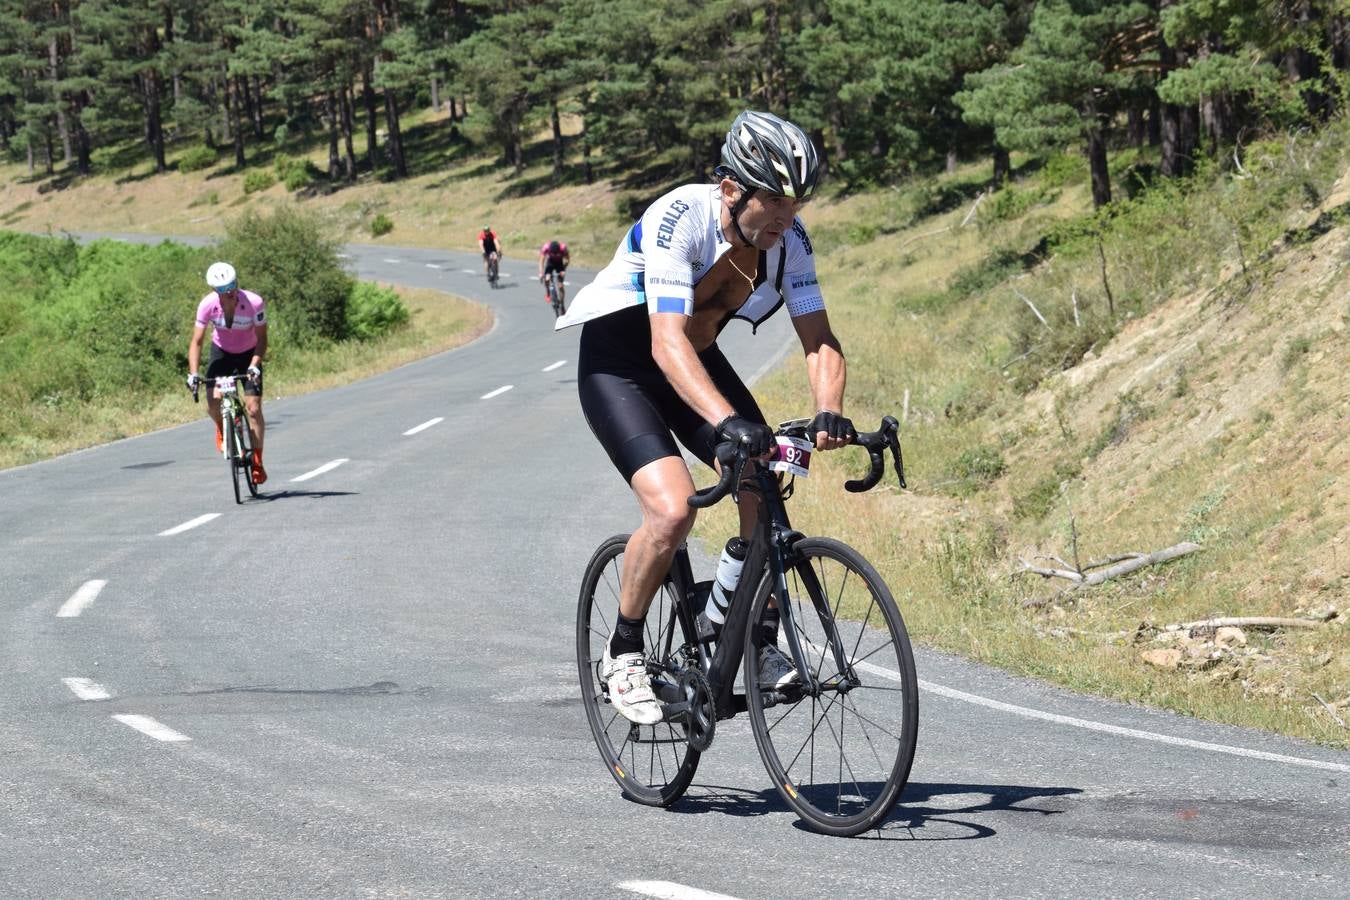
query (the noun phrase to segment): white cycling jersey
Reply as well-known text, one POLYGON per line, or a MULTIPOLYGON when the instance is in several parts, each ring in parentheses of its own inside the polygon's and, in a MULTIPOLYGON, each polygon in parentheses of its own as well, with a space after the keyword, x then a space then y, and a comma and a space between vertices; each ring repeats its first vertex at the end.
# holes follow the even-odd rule
MULTIPOLYGON (((721 195, 717 185, 695 184, 680 187, 659 198, 628 231, 610 263, 576 294, 567 312, 556 320, 555 331, 637 305, 646 304, 650 313, 669 312, 693 315, 694 287, 721 255, 732 248, 720 226, 721 195)), ((825 309, 814 266, 812 246, 800 219, 795 219, 792 227, 770 251, 761 251, 754 290, 733 316, 749 321, 756 328, 786 302, 790 314, 794 317, 825 309)))

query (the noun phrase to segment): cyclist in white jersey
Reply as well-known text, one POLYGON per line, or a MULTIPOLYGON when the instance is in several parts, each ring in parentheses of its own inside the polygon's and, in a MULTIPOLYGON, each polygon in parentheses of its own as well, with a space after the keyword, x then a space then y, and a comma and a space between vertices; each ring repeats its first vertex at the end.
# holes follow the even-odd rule
MULTIPOLYGON (((816 150, 802 129, 771 114, 746 111, 735 119, 722 148, 717 184, 684 185, 657 200, 629 230, 610 264, 579 292, 556 328, 584 323, 579 363, 579 395, 588 423, 637 496, 643 521, 627 543, 616 626, 600 671, 617 711, 640 725, 658 722, 662 715, 646 670, 642 620, 677 550, 691 529, 695 514, 686 501, 696 488, 674 440, 713 466, 715 444, 728 439, 761 456, 771 449, 774 437, 752 396, 715 344, 719 332, 735 317, 757 326, 785 304, 806 356, 807 376, 818 412, 812 427, 817 449, 834 449, 849 444, 855 429, 842 413, 847 364, 830 327, 815 272, 811 242, 796 213, 815 188, 819 167, 816 150)), ((795 677, 795 669, 769 638, 759 660, 762 678, 782 684, 795 677)), ((749 539, 758 513, 749 491, 740 505, 741 536, 749 539)))

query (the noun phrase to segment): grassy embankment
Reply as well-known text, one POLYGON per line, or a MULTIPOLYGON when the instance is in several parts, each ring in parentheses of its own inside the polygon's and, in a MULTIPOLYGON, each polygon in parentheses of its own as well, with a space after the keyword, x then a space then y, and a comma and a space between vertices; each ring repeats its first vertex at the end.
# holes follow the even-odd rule
MULTIPOLYGON (((849 412, 865 427, 909 403, 904 433, 911 492, 885 487, 859 498, 841 489, 861 461, 843 454, 823 455, 792 503, 798 528, 845 538, 870 556, 893 587, 914 636, 922 642, 1079 689, 1348 747, 1350 659, 1344 613, 1310 630, 1247 630, 1224 643, 1156 634, 1156 627, 1214 616, 1321 616, 1345 608, 1350 577, 1347 399, 1345 266, 1350 257, 1344 123, 1326 132, 1251 147, 1243 172, 1203 173, 1187 186, 1155 186, 1105 222, 1092 218, 1083 163, 1070 157, 1027 162, 1014 186, 979 201, 983 166, 924 183, 815 202, 806 213, 835 325, 850 360, 849 412), (1073 594, 1017 570, 1043 555, 1088 561, 1185 541, 1202 544, 1202 552, 1073 594)), ((523 256, 555 232, 570 241, 581 264, 603 263, 627 222, 614 184, 549 189, 542 163, 518 178, 454 145, 437 162, 445 167, 395 185, 372 182, 302 201, 355 239, 380 212, 396 225, 380 242, 470 248, 477 227, 488 219, 523 256)), ((15 226, 210 233, 231 210, 288 202, 281 187, 244 196, 238 174, 176 174, 136 181, 101 177, 50 195, 14 183, 12 168, 0 190, 0 222, 15 226)), ((801 362, 795 355, 759 388, 770 416, 807 413, 801 362)), ((698 532, 715 546, 731 530, 729 509, 702 518, 698 532)), ((1148 159, 1129 151, 1114 156, 1119 191, 1148 159)))

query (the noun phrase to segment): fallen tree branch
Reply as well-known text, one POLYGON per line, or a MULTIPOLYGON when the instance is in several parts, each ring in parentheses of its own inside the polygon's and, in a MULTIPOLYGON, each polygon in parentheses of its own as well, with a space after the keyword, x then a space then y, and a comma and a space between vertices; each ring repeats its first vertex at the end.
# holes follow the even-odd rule
POLYGON ((986 192, 982 190, 975 200, 971 208, 958 227, 965 227, 974 216, 978 208, 985 198, 986 192))
POLYGON ((1223 627, 1235 627, 1262 630, 1277 630, 1283 628, 1293 628, 1309 630, 1318 628, 1325 624, 1326 620, 1285 617, 1251 616, 1253 617, 1237 617, 1215 618, 1182 623, 1175 623, 1164 626, 1158 630, 1162 632, 1211 632, 1223 627))
MULTIPOLYGON (((1072 586, 1050 597, 1024 600, 1022 606, 1026 608, 1042 607, 1067 594, 1082 587, 1094 586, 1149 565, 1166 562, 1202 549, 1200 545, 1190 542, 1184 542, 1152 553, 1128 553, 1090 564, 1079 570, 1050 568, 1034 566, 1022 558, 1018 560, 1024 568, 1012 574, 1031 573, 1047 578, 1061 578, 1073 582, 1072 586), (1089 574, 1089 570, 1102 566, 1110 567, 1089 574)), ((1048 558, 1065 566, 1063 561, 1054 556, 1048 558)))
POLYGON ((911 237, 904 241, 897 247, 897 251, 903 249, 911 243, 916 241, 952 230, 954 226, 948 226, 911 237))
POLYGON ((1337 723, 1343 728, 1349 727, 1343 719, 1339 715, 1335 707, 1320 696, 1317 692, 1312 692, 1311 696, 1319 702, 1328 712, 1337 723))

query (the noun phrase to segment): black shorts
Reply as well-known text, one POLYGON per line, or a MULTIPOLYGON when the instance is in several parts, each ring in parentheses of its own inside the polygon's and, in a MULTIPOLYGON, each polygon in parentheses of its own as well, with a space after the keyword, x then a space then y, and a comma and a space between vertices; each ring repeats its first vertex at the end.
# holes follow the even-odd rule
MULTIPOLYGON (((232 375, 247 375, 247 371, 256 347, 240 353, 227 353, 218 346, 212 343, 205 377, 209 379, 232 375)), ((244 381, 244 394, 251 396, 262 396, 263 380, 261 373, 256 384, 248 380, 244 381)))
POLYGON ((488 246, 483 251, 483 258, 486 260, 493 254, 498 252, 496 246, 488 246))
MULTIPOLYGON (((650 355, 651 337, 647 307, 642 305, 594 319, 583 326, 578 365, 578 391, 587 423, 627 482, 650 461, 680 455, 675 439, 706 464, 713 465, 717 431, 683 402, 650 355)), ((697 355, 714 383, 740 416, 760 422, 765 420, 755 400, 716 344, 697 355)))
POLYGON ((543 274, 546 275, 550 272, 557 272, 559 280, 563 280, 566 269, 566 263, 560 261, 556 262, 552 260, 546 260, 545 266, 543 274))

